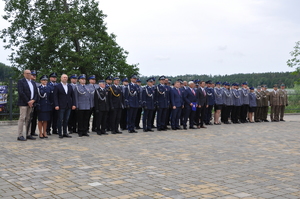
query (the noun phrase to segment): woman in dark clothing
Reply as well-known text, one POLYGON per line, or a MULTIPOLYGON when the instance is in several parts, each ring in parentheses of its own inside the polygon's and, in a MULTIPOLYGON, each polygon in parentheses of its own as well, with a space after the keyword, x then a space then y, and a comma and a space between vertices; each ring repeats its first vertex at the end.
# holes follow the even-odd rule
POLYGON ((46 133, 47 123, 50 119, 50 113, 52 109, 52 105, 53 103, 51 99, 50 95, 52 95, 50 87, 47 86, 47 83, 48 79, 47 75, 43 75, 40 79, 41 84, 38 88, 39 101, 38 112, 38 122, 39 136, 41 139, 46 138, 48 138, 46 133))

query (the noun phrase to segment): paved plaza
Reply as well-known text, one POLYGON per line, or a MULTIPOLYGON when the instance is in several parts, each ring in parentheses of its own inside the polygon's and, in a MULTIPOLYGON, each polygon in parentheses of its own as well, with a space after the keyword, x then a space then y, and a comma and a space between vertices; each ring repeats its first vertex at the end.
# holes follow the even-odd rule
POLYGON ((0 126, 0 141, 1 145, 0 158, 0 198, 68 198, 72 199, 81 198, 116 198, 120 199, 133 198, 145 199, 158 198, 228 198, 300 198, 300 115, 286 115, 286 122, 272 123, 238 124, 210 126, 206 129, 153 132, 143 133, 140 129, 138 134, 130 134, 124 131, 122 135, 115 135, 99 136, 95 133, 90 133, 90 137, 79 138, 78 135, 72 134, 73 138, 59 139, 57 135, 52 135, 47 139, 22 142, 17 141, 17 126, 0 126))

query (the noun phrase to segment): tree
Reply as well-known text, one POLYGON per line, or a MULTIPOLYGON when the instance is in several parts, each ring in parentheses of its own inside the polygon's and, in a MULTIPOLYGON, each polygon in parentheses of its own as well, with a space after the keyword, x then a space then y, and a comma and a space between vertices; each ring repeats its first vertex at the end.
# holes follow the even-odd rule
POLYGON ((48 74, 52 72, 71 74, 74 73, 95 74, 98 78, 103 78, 109 75, 117 75, 123 77, 138 73, 137 64, 131 65, 126 63, 128 52, 119 46, 116 41, 116 35, 107 33, 107 29, 104 20, 106 16, 98 7, 98 3, 93 0, 53 0, 49 1, 33 0, 6 0, 4 20, 11 22, 11 26, 2 30, 1 38, 7 43, 4 47, 13 51, 9 58, 13 66, 20 70, 27 69, 36 70, 41 74, 48 74))
POLYGON ((12 68, 11 67, 4 64, 0 62, 0 82, 3 82, 8 80, 8 78, 14 76, 14 72, 12 68))
MULTIPOLYGON (((290 55, 293 57, 287 61, 287 65, 290 67, 294 68, 295 67, 296 69, 294 73, 295 74, 300 74, 300 41, 298 41, 297 43, 296 41, 296 46, 294 47, 294 51, 292 51, 291 50, 290 55)), ((298 82, 299 84, 299 81, 298 82)))

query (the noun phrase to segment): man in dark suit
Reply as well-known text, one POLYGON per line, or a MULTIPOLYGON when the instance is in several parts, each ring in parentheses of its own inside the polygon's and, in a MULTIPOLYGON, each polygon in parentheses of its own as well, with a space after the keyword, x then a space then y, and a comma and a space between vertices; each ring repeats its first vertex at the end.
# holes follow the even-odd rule
POLYGON ((207 95, 205 89, 205 82, 200 80, 199 87, 197 90, 197 97, 198 103, 199 115, 195 116, 197 117, 197 127, 200 128, 207 128, 203 125, 204 123, 205 115, 205 111, 208 106, 208 100, 207 95), (199 124, 199 120, 200 118, 200 122, 199 124))
POLYGON ((32 136, 31 136, 29 131, 27 131, 26 139, 23 135, 23 131, 24 121, 26 128, 29 124, 30 120, 30 115, 33 109, 34 105, 38 98, 37 93, 37 87, 34 81, 31 80, 31 71, 29 70, 24 70, 24 78, 18 81, 17 87, 18 87, 18 104, 20 111, 20 116, 18 122, 18 138, 17 140, 21 141, 25 141, 28 139, 33 140, 37 139, 32 136))
MULTIPOLYGON (((55 109, 53 104, 53 110, 51 112, 50 120, 48 121, 47 126, 47 130, 46 130, 48 135, 51 135, 50 131, 52 126, 52 134, 58 134, 57 131, 57 127, 58 111, 56 110, 55 109)), ((53 99, 50 100, 54 101, 54 97, 53 92, 54 94, 54 87, 58 84, 56 83, 57 77, 57 73, 53 72, 55 73, 51 73, 49 76, 50 81, 46 85, 50 87, 53 99)))
POLYGON ((172 130, 179 130, 181 129, 179 123, 180 118, 181 114, 181 112, 183 105, 183 101, 182 94, 179 88, 180 88, 180 82, 178 81, 177 80, 174 84, 174 88, 171 89, 170 94, 171 103, 172 107, 171 120, 171 126, 172 130))
POLYGON ((196 110, 197 104, 197 100, 195 88, 195 84, 193 81, 189 81, 191 82, 188 82, 189 87, 187 87, 187 88, 183 94, 184 105, 185 111, 185 115, 183 123, 183 127, 186 131, 187 127, 187 121, 189 118, 189 125, 190 129, 195 129, 193 126, 196 110))
POLYGON ((111 132, 113 134, 123 134, 121 133, 123 132, 119 131, 119 127, 121 116, 123 105, 123 95, 122 90, 119 84, 120 82, 120 78, 118 77, 114 77, 113 84, 109 88, 109 92, 110 106, 111 132))
POLYGON ((70 138, 73 136, 68 135, 67 130, 68 122, 71 111, 76 109, 76 105, 74 92, 72 86, 67 83, 68 79, 68 76, 64 73, 61 77, 61 83, 57 84, 54 89, 54 102, 55 110, 58 111, 58 119, 57 123, 59 138, 68 137, 66 138, 70 138), (62 130, 63 128, 63 132, 62 134, 62 130))

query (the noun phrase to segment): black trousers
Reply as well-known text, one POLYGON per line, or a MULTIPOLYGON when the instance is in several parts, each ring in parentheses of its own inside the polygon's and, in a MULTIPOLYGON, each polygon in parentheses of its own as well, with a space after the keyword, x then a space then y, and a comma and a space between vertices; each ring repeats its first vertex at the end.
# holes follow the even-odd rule
POLYGON ((240 117, 241 122, 245 122, 247 117, 247 113, 249 108, 249 105, 245 104, 244 104, 241 106, 240 117))
POLYGON ((31 123, 31 135, 34 135, 36 130, 37 122, 38 110, 35 108, 34 107, 31 123))
POLYGON ((116 108, 110 111, 111 121, 111 130, 112 132, 116 132, 118 131, 121 118, 122 110, 121 108, 116 108))
MULTIPOLYGON (((94 106, 90 111, 89 116, 89 122, 92 114, 93 115, 92 128, 93 131, 95 131, 97 127, 96 128, 97 115, 99 114, 96 114, 95 110, 94 106)), ((88 130, 90 127, 90 122, 88 125, 88 130)))
POLYGON ((157 129, 165 129, 165 124, 166 116, 168 108, 158 108, 157 113, 157 120, 156 118, 157 125, 157 129))
POLYGON ((170 125, 172 110, 172 109, 170 106, 167 110, 165 122, 165 127, 166 129, 168 125, 170 125))
POLYGON ((192 127, 193 127, 196 113, 196 111, 192 111, 192 110, 191 106, 187 106, 183 109, 185 109, 184 112, 185 110, 185 115, 183 123, 183 127, 187 127, 187 122, 189 118, 189 126, 192 127))
POLYGON ((68 126, 68 131, 75 133, 77 132, 77 111, 75 110, 71 110, 71 113, 69 117, 68 126))
POLYGON ((221 118, 222 122, 228 122, 228 120, 230 113, 230 107, 226 105, 224 105, 222 109, 223 116, 222 114, 221 118))
POLYGON ((144 109, 144 112, 142 120, 143 124, 143 128, 144 130, 148 130, 152 129, 152 118, 154 110, 144 109))
POLYGON ((135 126, 136 128, 140 126, 141 117, 142 109, 143 108, 138 108, 135 122, 135 126))
POLYGON ((77 114, 78 128, 78 133, 79 135, 83 135, 87 134, 89 127, 89 123, 90 119, 89 121, 90 110, 78 110, 77 114))
POLYGON ((209 105, 206 109, 205 107, 205 116, 204 123, 207 124, 209 123, 212 116, 212 113, 213 105, 209 105))
POLYGON ((231 116, 231 120, 233 123, 237 123, 239 119, 240 112, 241 106, 232 106, 231 116))
POLYGON ((198 109, 198 115, 196 116, 198 119, 197 126, 203 126, 203 125, 205 122, 205 117, 206 117, 205 113, 207 108, 206 109, 206 105, 203 105, 203 107, 202 105, 200 109, 198 106, 197 111, 198 109))
POLYGON ((125 107, 123 110, 122 108, 121 115, 120 125, 121 129, 125 130, 126 128, 127 130, 127 110, 125 107))
POLYGON ((49 132, 51 131, 51 127, 52 127, 52 131, 53 133, 57 133, 57 125, 58 115, 58 111, 53 108, 53 109, 50 114, 50 119, 47 124, 47 128, 46 131, 49 132))
POLYGON ((153 128, 154 126, 154 122, 157 111, 157 109, 156 107, 153 111, 152 115, 152 119, 151 122, 153 128))
POLYGON ((138 110, 138 108, 135 108, 131 107, 127 109, 127 119, 128 131, 133 131, 135 126, 136 115, 138 110))
POLYGON ((107 121, 107 119, 108 111, 99 111, 97 114, 96 112, 97 116, 96 125, 97 133, 99 133, 104 134, 105 132, 107 121))

